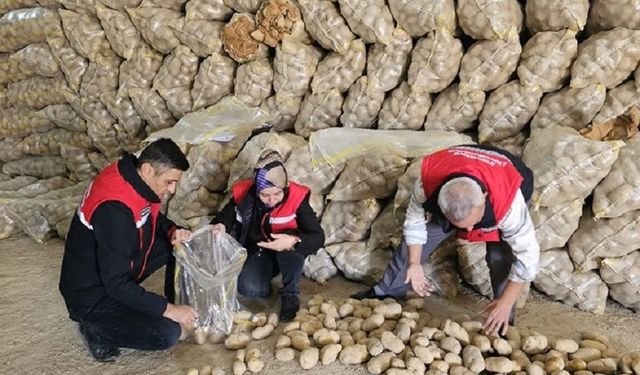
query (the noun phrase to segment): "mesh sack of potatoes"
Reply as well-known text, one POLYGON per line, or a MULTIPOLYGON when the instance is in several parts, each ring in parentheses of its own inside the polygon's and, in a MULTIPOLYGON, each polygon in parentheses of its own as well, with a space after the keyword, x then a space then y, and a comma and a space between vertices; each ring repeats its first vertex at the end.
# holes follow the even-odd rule
POLYGON ((4 192, 0 193, 4 199, 6 197, 25 198, 26 199, 33 198, 51 191, 68 187, 75 185, 74 183, 66 178, 59 176, 46 179, 38 180, 15 191, 9 192, 4 192), (14 193, 9 195, 5 193, 14 193))
POLYGON ((180 11, 184 9, 184 5, 189 1, 187 0, 142 0, 140 7, 145 7, 156 8, 160 7, 170 9, 177 11, 180 11))
POLYGON ((322 285, 326 285, 327 281, 338 275, 338 269, 335 265, 331 257, 323 247, 315 254, 313 254, 305 258, 303 269, 303 273, 306 278, 313 280, 322 285))
POLYGON ((112 49, 99 20, 93 16, 63 9, 59 10, 64 32, 70 44, 78 54, 92 61, 96 61, 99 57, 109 57, 115 53, 112 49))
POLYGON ((66 162, 66 166, 70 173, 70 179, 77 181, 86 181, 92 179, 98 172, 94 166, 91 163, 88 157, 86 149, 68 144, 60 144, 60 154, 66 162))
POLYGON ((123 58, 128 59, 132 57, 135 52, 145 44, 139 32, 134 26, 126 12, 111 9, 104 6, 98 5, 96 9, 97 16, 104 30, 105 35, 115 53, 123 58))
POLYGON ((369 251, 366 247, 365 242, 345 242, 328 246, 324 249, 331 255, 336 266, 348 279, 362 282, 368 285, 373 285, 381 279, 385 269, 391 258, 391 252, 380 250, 369 251))
POLYGON ((458 259, 455 242, 450 242, 439 247, 432 253, 427 262, 423 264, 423 268, 426 278, 433 286, 437 295, 449 298, 453 298, 458 294, 459 284, 459 275, 457 269, 458 259))
POLYGON ((0 161, 3 162, 20 159, 25 155, 23 149, 20 147, 16 147, 22 139, 18 137, 3 137, 0 141, 0 161))
POLYGON ((424 125, 425 130, 434 130, 455 131, 460 132, 471 128, 478 117, 485 103, 486 94, 480 90, 476 90, 462 93, 458 84, 453 84, 438 94, 433 103, 430 110, 427 115, 424 125))
POLYGON ((480 294, 493 300, 493 291, 491 281, 490 273, 486 259, 486 244, 482 242, 470 242, 459 240, 456 243, 456 249, 458 261, 458 269, 464 281, 480 294))
POLYGON ((219 205, 221 196, 217 194, 209 192, 205 187, 201 187, 193 191, 187 192, 182 192, 179 188, 169 203, 168 211, 170 216, 179 220, 179 224, 183 225, 187 223, 188 220, 205 216, 210 215, 215 209, 219 205))
POLYGON ((539 130, 557 126, 564 127, 570 127, 576 129, 582 129, 588 125, 604 104, 606 96, 606 88, 602 85, 592 85, 579 89, 567 87, 559 91, 547 94, 543 98, 538 109, 531 122, 532 134, 539 130))
POLYGON ((336 5, 331 0, 298 0, 298 4, 302 13, 306 29, 314 40, 316 40, 322 47, 340 53, 344 53, 349 47, 349 43, 356 38, 347 25, 345 20, 339 12, 336 5))
POLYGON ((456 9, 459 25, 465 33, 475 39, 485 39, 489 40, 502 38, 507 34, 513 32, 517 33, 521 31, 523 22, 523 14, 521 6, 517 0, 458 0, 456 9))
POLYGON ((85 14, 93 16, 97 15, 96 14, 96 7, 98 0, 44 0, 50 4, 52 1, 56 1, 55 7, 62 7, 73 11, 81 14, 85 14))
POLYGON ((163 63, 163 56, 149 48, 143 47, 136 51, 131 58, 123 62, 120 66, 119 83, 118 92, 119 96, 125 96, 129 95, 129 89, 135 88, 142 89, 148 89, 152 86, 153 80, 163 63))
POLYGON ((165 59, 156 76, 153 83, 153 87, 165 100, 168 108, 176 118, 180 118, 185 114, 191 111, 193 105, 190 92, 194 80, 198 70, 199 60, 197 56, 187 47, 181 45, 175 48, 173 52, 165 59))
POLYGON ((533 202, 536 208, 541 206, 548 207, 575 199, 587 197, 601 180, 608 174, 620 151, 625 142, 619 141, 605 142, 589 140, 583 137, 574 129, 565 127, 554 127, 542 130, 530 138, 523 152, 523 161, 532 170, 535 177, 534 184, 533 202))
POLYGON ((601 261, 600 275, 609 288, 609 293, 612 299, 627 307, 632 309, 636 312, 640 312, 640 251, 635 251, 623 257, 613 258, 606 258, 601 261))
POLYGON ((471 46, 462 58, 461 62, 459 75, 460 79, 460 88, 465 92, 478 90, 489 91, 494 89, 502 85, 508 81, 511 75, 515 71, 521 52, 521 46, 516 34, 509 34, 508 39, 478 41, 471 46))
POLYGON ((58 156, 48 156, 46 157, 34 156, 32 157, 25 157, 19 160, 11 161, 5 163, 2 168, 2 172, 11 176, 15 176, 22 175, 31 176, 43 179, 65 175, 67 172, 66 164, 62 158, 58 156))
POLYGON ((0 137, 22 138, 33 133, 40 133, 48 131, 56 126, 47 118, 41 115, 37 112, 24 109, 8 109, 1 112, 0 115, 0 137))
POLYGON ((31 44, 10 55, 0 58, 0 82, 17 81, 36 75, 48 77, 54 77, 61 71, 49 48, 46 43, 38 43, 36 44, 31 44))
POLYGON ((526 27, 533 33, 547 31, 557 31, 565 29, 569 29, 577 32, 583 29, 586 23, 589 10, 589 0, 528 0, 525 7, 526 17, 526 27))
POLYGON ((594 189, 592 208, 596 219, 617 217, 630 211, 640 209, 640 137, 636 136, 627 142, 621 151, 619 157, 614 164, 610 172, 598 186, 594 189))
POLYGON ((0 108, 7 108, 9 105, 7 95, 7 89, 6 85, 0 84, 0 108))
POLYGON ((7 209, 6 204, 0 204, 0 239, 5 239, 11 237, 20 233, 21 232, 20 228, 16 222, 10 216, 7 209))
POLYGON ((231 93, 234 85, 233 79, 235 75, 236 68, 236 64, 234 60, 219 53, 214 53, 205 59, 200 65, 194 80, 191 96, 193 103, 193 110, 195 111, 215 104, 223 97, 231 93))
POLYGON ((73 218, 70 218, 63 220, 58 223, 56 223, 54 228, 57 235, 59 237, 63 239, 66 239, 68 235, 68 230, 69 232, 71 222, 73 218))
POLYGON ((380 203, 374 198, 368 198, 360 201, 331 201, 327 206, 321 220, 321 225, 325 234, 325 245, 349 241, 361 241, 367 238, 370 226, 381 211, 380 203))
POLYGON ((338 0, 341 13, 346 20, 350 28, 354 33, 362 38, 365 43, 379 43, 388 44, 394 29, 394 21, 388 6, 384 0, 368 0, 364 1, 356 0, 338 0))
POLYGON ((14 218, 16 222, 24 232, 37 242, 44 242, 52 238, 55 234, 54 226, 59 222, 72 217, 82 197, 80 195, 57 200, 51 200, 39 197, 21 204, 16 204, 11 211, 10 215, 14 218), (22 206, 26 203, 29 206, 22 206))
POLYGON ((302 97, 296 96, 281 96, 277 94, 264 100, 260 108, 264 110, 269 116, 268 122, 273 125, 273 129, 280 132, 288 130, 293 128, 302 104, 302 97))
POLYGON ((383 91, 368 88, 368 80, 367 76, 361 76, 349 90, 343 105, 343 113, 340 117, 340 121, 344 127, 351 128, 371 128, 373 125, 382 106, 385 96, 383 91))
POLYGON ((344 164, 334 167, 324 163, 318 164, 313 162, 309 147, 302 147, 293 151, 285 163, 285 167, 289 178, 310 188, 312 192, 320 194, 327 194, 330 190, 331 186, 344 167, 344 164))
POLYGON ((451 84, 458 72, 463 54, 462 44, 459 39, 454 38, 449 32, 437 30, 430 33, 425 37, 418 40, 411 54, 411 63, 408 70, 408 82, 412 88, 422 91, 435 93, 441 91, 451 84))
POLYGON ((175 35, 172 27, 183 21, 181 12, 164 8, 136 8, 134 9, 127 9, 130 19, 143 38, 152 48, 161 53, 168 54, 176 47, 180 45, 180 42, 175 35))
POLYGON ((609 88, 613 88, 625 81, 636 68, 640 59, 640 30, 632 30, 619 27, 612 30, 600 32, 591 36, 581 44, 577 57, 571 69, 571 78, 570 87, 575 88, 582 88, 591 84, 601 84, 609 88))
POLYGON ((321 50, 313 46, 286 39, 281 42, 276 49, 275 56, 273 63, 273 87, 276 94, 284 96, 296 96, 303 97, 309 90, 309 84, 315 73, 322 54, 321 50))
POLYGON ((183 44, 191 49, 197 56, 205 58, 214 53, 222 53, 223 51, 221 36, 224 23, 217 21, 195 20, 191 21, 186 21, 173 28, 174 34, 183 44))
POLYGON ((2 40, 0 47, 0 52, 13 52, 32 43, 38 43, 45 42, 48 36, 60 33, 60 18, 55 10, 39 7, 35 8, 19 9, 11 11, 3 15, 0 19, 0 40, 2 40))
POLYGON ((587 29, 592 33, 613 29, 616 27, 623 27, 636 30, 640 29, 640 1, 636 0, 592 0, 589 9, 589 17, 587 21, 587 29))
POLYGON ((484 107, 479 117, 478 138, 481 143, 489 141, 499 141, 517 135, 529 122, 537 110, 543 94, 539 86, 533 85, 522 85, 519 80, 514 80, 494 90, 487 99, 484 107))
POLYGON ((78 132, 61 129, 54 129, 45 133, 34 133, 24 138, 16 147, 21 147, 25 154, 37 156, 54 156, 60 154, 60 144, 64 143, 76 146, 87 150, 92 148, 92 142, 85 132, 78 132))
POLYGON ((61 128, 73 131, 84 132, 86 131, 86 122, 72 107, 67 104, 59 104, 57 105, 50 105, 39 111, 39 115, 43 116, 56 125, 61 128))
POLYGON ((77 92, 79 90, 82 78, 88 66, 88 62, 85 58, 81 56, 72 48, 67 39, 63 34, 58 34, 47 37, 47 43, 54 58, 64 74, 70 88, 77 92))
POLYGON ((555 250, 551 250, 541 253, 538 273, 533 283, 536 288, 554 299, 576 307, 582 310, 598 314, 603 314, 605 310, 608 293, 608 288, 598 275, 593 272, 579 273, 574 271, 573 265, 566 249, 559 249, 555 250))
POLYGON ((370 236, 367 241, 366 248, 371 251, 376 249, 393 250, 401 244, 402 230, 403 226, 394 213, 394 204, 392 202, 386 206, 372 224, 370 236))
POLYGON ((191 0, 186 3, 185 10, 186 15, 184 20, 189 21, 196 20, 219 21, 225 21, 231 18, 234 10, 225 5, 224 0, 191 0))
POLYGON ((238 150, 234 149, 232 145, 226 145, 213 141, 206 141, 191 148, 187 156, 190 166, 189 170, 184 173, 184 177, 179 181, 178 185, 182 191, 192 191, 202 186, 206 187, 209 191, 223 191, 226 187, 226 182, 229 176, 231 161, 235 156, 238 150))
POLYGON ((453 32, 456 28, 456 16, 454 2, 453 0, 430 0, 426 1, 408 0, 389 1, 390 10, 394 18, 402 28, 408 32, 413 37, 420 37, 433 30, 440 29, 444 29, 453 32))
POLYGON ((308 93, 302 101, 300 111, 297 117, 294 125, 295 133, 307 138, 315 131, 331 127, 337 127, 340 114, 341 116, 344 98, 336 88, 322 93, 308 93))
POLYGON ((524 147, 525 142, 528 138, 528 134, 526 131, 522 131, 513 136, 497 141, 490 141, 485 143, 485 144, 505 150, 518 157, 521 157, 524 147))
POLYGON ((156 91, 152 90, 137 88, 132 88, 127 91, 129 91, 129 95, 136 111, 147 123, 147 133, 151 133, 155 131, 171 127, 176 124, 176 119, 168 109, 164 100, 156 91))
POLYGON ((389 41, 386 45, 378 43, 374 44, 370 47, 367 59, 367 74, 371 88, 387 92, 395 88, 400 82, 407 69, 413 45, 413 41, 408 33, 401 28, 396 28, 391 36, 389 41))
POLYGON ((262 3, 256 15, 257 30, 251 34, 255 39, 271 47, 276 47, 279 42, 287 35, 293 34, 296 23, 302 23, 302 17, 300 12, 294 3, 288 0, 265 0, 262 3))
POLYGON ((290 144, 292 152, 300 148, 307 147, 308 145, 308 140, 307 140, 303 137, 299 135, 288 132, 281 132, 280 135, 290 144))
POLYGON ((579 228, 572 236, 568 243, 569 253, 577 272, 584 272, 600 268, 600 261, 606 257, 619 257, 624 256, 640 248, 640 243, 638 239, 640 232, 640 217, 637 211, 630 211, 618 217, 595 220, 591 210, 587 207, 581 220, 579 228))
POLYGON ((98 152, 94 152, 87 155, 91 163, 96 169, 96 170, 101 171, 105 169, 110 163, 110 161, 106 159, 106 157, 102 154, 98 152))
POLYGON ((410 164, 401 177, 397 180, 397 189, 394 198, 394 212, 400 223, 404 223, 405 215, 416 180, 420 174, 422 162, 422 158, 415 158, 410 164))
POLYGON ((361 40, 357 39, 349 43, 348 48, 342 53, 332 52, 323 58, 318 65, 316 73, 311 82, 311 88, 314 93, 322 93, 336 88, 340 92, 346 92, 361 75, 365 67, 366 59, 366 50, 365 46, 361 40))
POLYGON ((224 2, 227 6, 231 8, 237 12, 242 12, 255 13, 258 11, 263 0, 224 0, 224 2))
POLYGON ((105 127, 110 127, 115 121, 106 108, 101 102, 92 100, 84 100, 76 95, 67 95, 67 100, 72 109, 85 120, 85 124, 92 122, 96 122, 100 123, 105 127))
POLYGON ((273 69, 269 60, 265 58, 261 58, 250 62, 239 65, 236 72, 236 76, 234 80, 234 95, 237 99, 250 106, 259 106, 271 93, 274 74, 273 69))
POLYGON ((7 94, 8 104, 17 108, 41 109, 49 105, 65 103, 65 98, 71 91, 67 85, 66 81, 62 75, 52 78, 35 76, 21 81, 13 82, 8 84, 7 94))
POLYGON ((523 84, 527 84, 540 86, 543 92, 549 92, 556 91, 562 88, 566 80, 570 74, 570 69, 573 61, 577 55, 578 48, 578 44, 575 31, 565 30, 555 32, 551 31, 545 32, 538 32, 524 45, 517 71, 518 77, 523 84))
POLYGON ((376 152, 356 157, 348 160, 344 169, 340 175, 327 198, 333 201, 352 201, 361 200, 372 197, 381 199, 389 196, 395 191, 398 178, 404 173, 408 163, 405 159, 390 152, 376 152))
POLYGON ((224 49, 233 59, 240 63, 244 63, 262 57, 267 57, 268 53, 268 47, 264 44, 257 41, 251 35, 256 29, 255 19, 253 14, 245 13, 236 13, 228 23, 223 27, 222 36, 222 41, 224 49))
POLYGON ((592 120, 592 124, 601 124, 624 114, 633 106, 640 108, 640 92, 636 89, 634 81, 629 81, 608 91, 606 97, 604 104, 600 110, 592 120))
MULTIPOLYGON (((98 0, 98 4, 99 3, 112 9, 119 10, 124 10, 127 8, 134 8, 139 6, 142 0, 98 0)), ((57 0, 50 0, 53 1, 59 1, 57 0)), ((43 0, 38 0, 41 1, 43 0)))
POLYGON ((583 213, 583 199, 577 199, 548 207, 541 207, 537 210, 531 210, 530 215, 536 231, 536 235, 541 251, 557 248, 564 247, 567 243, 573 234, 579 227, 580 219, 583 213))
MULTIPOLYGON (((123 132, 122 136, 124 136, 129 142, 124 143, 139 142, 145 137, 144 130, 144 123, 142 119, 136 111, 130 99, 126 97, 119 97, 115 91, 111 91, 101 95, 100 100, 105 106, 111 115, 116 119, 123 132)), ((120 132, 118 132, 120 137, 120 132)))
POLYGON ((112 124, 107 125, 102 123, 89 121, 87 133, 92 140, 94 145, 108 160, 113 161, 117 160, 121 155, 124 145, 119 141, 116 129, 112 124))
POLYGON ((39 5, 37 0, 4 0, 0 5, 0 14, 4 14, 10 11, 25 8, 37 7, 39 5))
POLYGON ((17 191, 23 188, 33 184, 39 180, 35 177, 29 176, 22 176, 12 177, 6 174, 2 175, 9 179, 7 179, 0 182, 0 196, 4 196, 10 191, 17 191))
POLYGON ((79 94, 83 98, 91 100, 98 100, 103 93, 118 89, 119 67, 121 61, 120 57, 114 56, 107 58, 100 57, 94 62, 90 62, 88 67, 82 79, 79 94))
POLYGON ((416 130, 422 127, 426 116, 431 106, 431 95, 427 92, 420 91, 415 89, 406 82, 402 82, 400 86, 393 90, 383 103, 378 119, 377 128, 390 130, 393 129, 403 129, 416 130))

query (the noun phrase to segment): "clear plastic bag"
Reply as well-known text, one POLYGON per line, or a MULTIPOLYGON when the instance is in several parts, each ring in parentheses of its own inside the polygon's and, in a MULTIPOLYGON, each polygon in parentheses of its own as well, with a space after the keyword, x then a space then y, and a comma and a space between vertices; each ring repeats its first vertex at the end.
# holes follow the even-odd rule
POLYGON ((640 313, 640 252, 636 251, 620 258, 607 258, 602 261, 600 270, 600 274, 604 282, 608 285, 611 298, 617 301, 621 304, 640 313))
POLYGON ((234 60, 219 53, 214 53, 208 57, 200 64, 198 72, 195 77, 193 87, 191 91, 191 97, 193 101, 193 110, 196 111, 215 104, 221 99, 233 91, 236 68, 236 64, 234 60))
POLYGON ((308 32, 322 47, 340 53, 344 53, 348 48, 350 42, 355 39, 355 35, 351 31, 347 25, 345 20, 339 12, 336 5, 331 0, 299 0, 298 3, 305 23, 305 27, 308 32))
POLYGON ((532 33, 544 31, 558 31, 564 29, 569 29, 576 32, 582 30, 586 23, 589 10, 589 0, 527 0, 525 9, 526 11, 526 23, 527 27, 532 33))
POLYGON ((367 43, 380 43, 385 44, 389 43, 394 27, 394 21, 388 6, 384 0, 368 0, 364 1, 358 0, 338 0, 340 7, 341 13, 345 18, 351 30, 362 38, 367 43))
POLYGON ((177 245, 174 252, 178 265, 177 274, 176 297, 181 303, 190 305, 198 312, 197 327, 205 328, 208 333, 218 333, 229 334, 232 328, 234 314, 240 308, 237 299, 237 278, 247 257, 247 252, 234 238, 227 234, 214 236, 210 228, 205 226, 193 232, 190 240, 177 245))
POLYGON ((538 109, 531 122, 532 135, 539 130, 559 126, 570 127, 576 129, 581 129, 587 126, 602 107, 605 101, 606 95, 606 88, 602 85, 591 85, 581 89, 576 89, 567 87, 559 91, 547 94, 543 98, 538 109))
POLYGON ((406 82, 402 82, 400 86, 393 90, 383 103, 378 119, 378 129, 384 129, 388 130, 397 129, 417 130, 422 127, 426 116, 431 106, 431 94, 414 89, 406 82))
POLYGON ((412 88, 416 90, 434 93, 440 92, 452 83, 458 73, 463 53, 463 47, 461 41, 453 37, 449 32, 437 30, 430 33, 425 37, 418 40, 411 54, 411 63, 409 67, 407 81, 412 88))
POLYGON ((541 207, 537 210, 531 210, 530 215, 536 231, 536 235, 541 251, 562 247, 564 247, 569 240, 571 236, 578 228, 583 211, 583 202, 580 198, 572 201, 570 201, 550 207, 541 207))
POLYGON ((408 33, 401 28, 396 28, 387 44, 375 44, 370 47, 367 57, 367 75, 369 79, 370 88, 381 90, 387 92, 395 88, 400 82, 408 67, 410 61, 410 57, 413 45, 413 41, 408 33))
POLYGON ((471 128, 474 124, 483 108, 485 103, 486 95, 484 91, 477 90, 466 92, 461 92, 458 84, 453 84, 437 95, 427 115, 424 126, 425 130, 436 130, 461 132, 471 128))
POLYGON ((389 2, 390 10, 394 18, 402 28, 406 30, 412 37, 420 37, 433 30, 440 29, 444 29, 453 32, 456 27, 456 14, 453 0, 394 0, 389 2))
POLYGON ((502 38, 507 34, 513 32, 519 33, 521 31, 523 22, 523 13, 520 5, 517 0, 458 0, 456 10, 458 18, 458 22, 464 33, 475 39, 484 39, 489 40, 502 38))
POLYGON ((359 281, 372 286, 381 279, 385 269, 391 259, 391 252, 382 250, 377 250, 371 251, 366 248, 365 242, 345 242, 328 246, 327 245, 326 250, 333 258, 334 262, 338 269, 344 273, 345 277, 352 280, 359 281))
POLYGON ((317 70, 311 82, 311 88, 314 93, 322 93, 330 90, 335 89, 342 93, 347 91, 362 74, 365 67, 366 59, 366 49, 362 40, 358 39, 349 43, 347 49, 341 53, 336 52, 332 52, 323 58, 318 65, 317 70))

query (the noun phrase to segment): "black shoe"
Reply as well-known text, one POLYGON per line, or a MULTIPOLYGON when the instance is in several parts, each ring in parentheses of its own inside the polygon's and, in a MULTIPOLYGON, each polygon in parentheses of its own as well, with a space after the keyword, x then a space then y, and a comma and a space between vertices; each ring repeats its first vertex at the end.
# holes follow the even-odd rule
POLYGON ((356 293, 351 295, 350 298, 358 300, 369 299, 376 299, 383 300, 392 296, 387 295, 377 295, 374 289, 375 288, 370 288, 370 289, 362 291, 356 293))
POLYGON ((79 323, 79 330, 89 351, 96 360, 100 362, 115 362, 115 360, 120 354, 120 350, 116 347, 107 346, 102 344, 99 336, 89 327, 85 326, 85 324, 79 323))
POLYGON ((299 309, 299 300, 297 296, 284 295, 286 296, 282 296, 281 302, 281 306, 279 318, 280 322, 288 322, 292 321, 295 317, 299 309))

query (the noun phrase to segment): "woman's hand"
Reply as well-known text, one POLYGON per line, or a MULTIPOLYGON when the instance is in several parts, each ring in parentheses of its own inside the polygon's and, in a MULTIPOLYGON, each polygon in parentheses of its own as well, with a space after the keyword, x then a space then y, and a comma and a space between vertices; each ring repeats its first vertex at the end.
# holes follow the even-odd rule
POLYGON ((273 239, 272 241, 262 241, 257 243, 257 246, 275 251, 284 251, 293 250, 294 246, 300 241, 299 237, 291 235, 285 234, 270 234, 273 239))

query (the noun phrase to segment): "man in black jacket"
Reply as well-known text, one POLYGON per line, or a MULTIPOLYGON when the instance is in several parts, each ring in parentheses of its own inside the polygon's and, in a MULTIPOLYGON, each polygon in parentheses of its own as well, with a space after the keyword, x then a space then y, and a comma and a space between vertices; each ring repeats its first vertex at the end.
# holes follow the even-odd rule
POLYGON ((219 231, 233 233, 235 237, 248 251, 248 257, 238 278, 238 292, 245 297, 254 298, 265 298, 271 293, 271 279, 278 274, 282 274, 283 286, 280 290, 281 298, 280 320, 289 321, 294 318, 299 308, 299 284, 305 259, 308 255, 315 254, 324 242, 324 233, 312 208, 309 203, 309 188, 288 180, 286 172, 278 152, 267 151, 257 163, 253 178, 236 182, 232 189, 233 197, 212 222, 214 232, 219 231))
POLYGON ((181 332, 181 325, 193 324, 197 316, 195 310, 189 306, 173 305, 173 273, 175 265, 171 242, 185 240, 191 236, 189 231, 178 228, 159 211, 162 198, 167 194, 173 194, 183 171, 190 167, 187 159, 175 143, 168 139, 161 139, 152 143, 142 151, 139 157, 127 154, 118 162, 109 166, 96 177, 88 188, 71 224, 66 241, 59 286, 71 319, 79 323, 80 330, 92 355, 99 361, 113 361, 119 354, 120 347, 148 350, 161 350, 169 348, 177 342, 181 332), (168 265, 165 280, 165 297, 147 291, 139 284, 163 265, 168 265))

